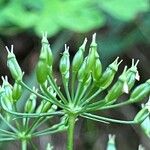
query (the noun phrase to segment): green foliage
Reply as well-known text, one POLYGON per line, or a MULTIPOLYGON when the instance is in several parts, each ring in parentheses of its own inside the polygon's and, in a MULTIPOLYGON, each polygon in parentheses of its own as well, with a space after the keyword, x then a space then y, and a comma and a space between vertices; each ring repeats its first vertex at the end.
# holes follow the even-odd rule
POLYGON ((66 29, 77 32, 86 32, 96 28, 102 27, 106 23, 107 17, 104 13, 105 11, 109 15, 121 21, 129 21, 135 18, 139 13, 144 12, 148 10, 148 1, 144 0, 122 0, 124 1, 116 0, 93 0, 95 1, 87 0, 64 0, 66 1, 58 0, 25 0, 27 1, 19 0, 12 0, 6 1, 2 0, 0 4, 0 32, 3 34, 14 34, 28 29, 32 29, 36 34, 40 36, 42 31, 48 31, 48 36, 52 36, 56 34, 63 29, 66 29))
POLYGON ((134 19, 135 16, 138 15, 139 12, 144 12, 149 10, 149 8, 148 1, 146 0, 120 0, 122 1, 118 0, 98 0, 99 2, 100 7, 105 11, 114 17, 120 20, 126 21, 130 21, 128 20, 134 19))

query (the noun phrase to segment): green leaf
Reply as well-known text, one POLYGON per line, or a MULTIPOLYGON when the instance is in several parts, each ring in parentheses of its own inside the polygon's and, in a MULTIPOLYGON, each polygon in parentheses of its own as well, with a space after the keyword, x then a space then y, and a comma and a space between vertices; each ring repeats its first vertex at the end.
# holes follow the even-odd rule
POLYGON ((37 20, 38 16, 39 15, 35 12, 31 12, 26 10, 22 5, 22 3, 16 0, 12 1, 3 9, 3 14, 6 19, 7 17, 7 21, 8 21, 16 26, 23 28, 28 28, 34 25, 35 24, 35 20, 37 20))
POLYGON ((98 0, 100 7, 105 11, 111 15, 116 18, 124 21, 128 21, 135 18, 139 13, 144 12, 149 10, 149 4, 148 0, 98 0))
POLYGON ((92 8, 94 2, 90 2, 89 0, 78 0, 74 1, 68 0, 67 1, 55 0, 47 1, 49 0, 45 1, 43 10, 40 15, 38 23, 36 25, 35 29, 36 33, 41 35, 42 30, 43 31, 47 31, 50 37, 51 36, 55 34, 62 28, 64 28, 72 30, 76 32, 85 32, 90 30, 94 28, 97 28, 105 23, 105 19, 103 15, 96 10, 97 9, 92 8))
POLYGON ((105 18, 103 14, 94 8, 94 3, 93 1, 85 0, 80 0, 82 1, 77 0, 73 2, 71 1, 67 1, 65 4, 64 2, 59 4, 60 9, 59 10, 57 13, 57 17, 61 24, 64 28, 68 28, 71 30, 78 32, 86 32, 94 28, 97 28, 103 26, 105 22, 105 18), (59 15, 60 13, 64 15, 59 15))

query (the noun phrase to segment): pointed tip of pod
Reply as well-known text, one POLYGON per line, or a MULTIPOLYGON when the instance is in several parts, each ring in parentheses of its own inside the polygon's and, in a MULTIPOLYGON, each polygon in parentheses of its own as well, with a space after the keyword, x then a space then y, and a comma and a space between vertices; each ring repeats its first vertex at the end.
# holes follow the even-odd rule
POLYGON ((4 82, 8 82, 8 76, 3 77, 5 76, 1 76, 2 81, 4 82))
POLYGON ((139 58, 136 62, 134 61, 136 60, 132 59, 132 63, 131 68, 135 68, 136 71, 137 67, 137 66, 139 62, 139 58))
POLYGON ((137 66, 139 62, 139 59, 138 59, 135 64, 135 66, 137 66))
POLYGON ((114 71, 117 72, 119 66, 123 60, 119 61, 119 57, 116 58, 115 60, 110 64, 109 67, 112 68, 114 71), (119 61, 119 62, 118 61, 119 61))
POLYGON ((7 51, 8 55, 7 57, 10 58, 15 57, 13 49, 14 49, 14 46, 12 44, 10 50, 9 49, 6 45, 5 47, 7 51))
POLYGON ((127 69, 127 66, 125 66, 123 72, 123 74, 126 73, 127 69))
POLYGON ((47 32, 44 32, 42 36, 41 44, 42 43, 50 44, 49 43, 47 37, 47 32))
POLYGON ((134 67, 135 66, 136 68, 139 62, 139 59, 135 62, 134 58, 133 60, 132 58, 132 67, 134 67))
POLYGON ((115 139, 116 136, 114 134, 110 134, 108 135, 109 141, 109 143, 114 143, 115 139))
POLYGON ((96 42, 96 33, 94 33, 92 37, 92 41, 95 42, 96 42))
POLYGON ((114 62, 118 67, 119 67, 119 65, 123 62, 122 58, 119 62, 119 57, 117 57, 114 62))
POLYGON ((69 54, 69 45, 68 47, 66 43, 65 45, 65 49, 63 53, 64 54, 69 54))
POLYGON ((85 38, 82 45, 81 44, 80 49, 83 49, 81 50, 85 51, 85 49, 87 42, 87 38, 85 38))
POLYGON ((140 80, 140 76, 138 70, 137 71, 137 66, 139 62, 139 60, 136 61, 136 63, 134 59, 132 59, 132 64, 130 68, 127 70, 132 72, 135 73, 135 78, 138 82, 140 80))
POLYGON ((96 33, 94 33, 92 37, 91 47, 92 46, 97 46, 96 39, 96 33))

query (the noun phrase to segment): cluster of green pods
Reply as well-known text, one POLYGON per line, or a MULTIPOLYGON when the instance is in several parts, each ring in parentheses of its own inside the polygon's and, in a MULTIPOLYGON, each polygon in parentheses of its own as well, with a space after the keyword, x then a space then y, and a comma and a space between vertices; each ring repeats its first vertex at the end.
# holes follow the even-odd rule
MULTIPOLYGON (((139 60, 135 61, 133 58, 130 69, 126 65, 121 74, 117 77, 118 70, 120 65, 123 60, 119 60, 119 56, 104 69, 100 60, 100 57, 96 41, 96 34, 93 34, 91 44, 90 44, 88 53, 86 53, 87 37, 83 42, 74 56, 72 60, 71 60, 69 52, 69 46, 65 45, 64 51, 60 59, 59 68, 62 83, 58 85, 54 72, 56 68, 54 66, 54 57, 47 38, 46 32, 43 36, 41 43, 42 45, 35 71, 35 75, 39 86, 31 88, 23 82, 24 73, 20 67, 13 52, 13 45, 10 50, 6 47, 8 54, 7 65, 14 80, 13 87, 8 81, 7 76, 2 78, 3 82, 0 88, 0 103, 3 110, 10 114, 22 117, 39 117, 39 121, 41 121, 48 116, 57 115, 62 115, 63 123, 54 125, 50 131, 48 129, 35 135, 41 135, 52 132, 61 131, 67 129, 70 137, 68 139, 73 137, 70 132, 73 129, 78 117, 81 117, 108 124, 112 122, 116 123, 131 124, 137 124, 143 122, 150 114, 150 106, 148 101, 136 115, 132 121, 115 119, 94 114, 92 112, 115 108, 133 103, 140 102, 150 95, 150 79, 135 87, 136 80, 139 82, 140 78, 137 67, 139 60), (23 90, 26 89, 31 92, 26 101, 22 113, 17 112, 16 105, 18 101, 22 98, 23 90), (128 95, 128 99, 121 102, 117 100, 123 95, 128 95), (100 94, 104 95, 102 99, 100 99, 100 94), (39 100, 40 98, 40 102, 36 102, 39 100)), ((115 150, 114 143, 115 136, 110 136, 109 145, 108 150, 115 150)), ((71 150, 72 144, 70 141, 68 148, 68 150, 71 150)), ((24 124, 29 121, 23 121, 24 124)))

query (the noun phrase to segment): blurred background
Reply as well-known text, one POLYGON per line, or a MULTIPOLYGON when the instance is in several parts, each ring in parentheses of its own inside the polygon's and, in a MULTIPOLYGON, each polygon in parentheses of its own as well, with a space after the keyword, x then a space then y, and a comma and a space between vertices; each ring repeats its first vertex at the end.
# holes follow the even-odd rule
MULTIPOLYGON (((14 45, 14 52, 22 68, 25 72, 27 82, 34 85, 36 81, 34 77, 33 71, 37 61, 40 50, 42 33, 46 31, 48 33, 48 37, 55 59, 55 71, 58 75, 58 61, 61 56, 60 54, 64 49, 64 44, 67 43, 70 48, 70 56, 73 57, 78 48, 82 43, 85 37, 87 37, 90 45, 92 34, 96 32, 97 34, 98 51, 100 55, 104 68, 118 56, 124 60, 119 70, 122 71, 124 65, 131 65, 131 59, 135 57, 135 60, 140 59, 138 67, 141 79, 138 84, 149 78, 150 74, 150 0, 0 0, 0 76, 5 75, 10 75, 10 74, 6 66, 6 54, 5 46, 14 45)), ((150 150, 150 140, 141 130, 140 126, 119 125, 115 124, 107 125, 81 119, 77 124, 75 139, 75 150, 102 150, 106 149, 106 143, 108 139, 108 133, 116 134, 117 150, 137 150, 139 144, 142 144, 146 150, 150 150)), ((58 135, 43 137, 35 140, 36 145, 40 150, 44 150, 47 142, 52 141, 55 150, 63 150, 65 146, 65 134, 56 134, 58 135)), ((136 113, 140 108, 140 104, 130 105, 120 109, 108 111, 103 113, 110 116, 129 120, 133 118, 136 113)), ((20 149, 18 142, 6 144, 4 142, 0 149, 4 146, 7 149, 15 150, 20 149)))

